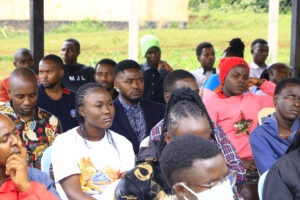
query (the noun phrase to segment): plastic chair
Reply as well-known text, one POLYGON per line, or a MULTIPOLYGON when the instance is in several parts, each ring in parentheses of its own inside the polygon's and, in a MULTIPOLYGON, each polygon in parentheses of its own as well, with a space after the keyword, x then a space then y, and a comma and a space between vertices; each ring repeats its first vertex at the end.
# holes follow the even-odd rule
POLYGON ((260 126, 262 123, 262 118, 267 116, 275 112, 275 107, 265 107, 261 109, 258 113, 258 122, 260 126))
POLYGON ((42 171, 49 175, 50 177, 50 169, 52 162, 51 158, 51 154, 52 146, 49 146, 43 153, 41 160, 41 171, 42 171))
POLYGON ((268 171, 266 171, 260 176, 258 184, 258 189, 259 199, 262 200, 263 198, 262 199, 263 195, 263 190, 265 179, 268 173, 268 171))

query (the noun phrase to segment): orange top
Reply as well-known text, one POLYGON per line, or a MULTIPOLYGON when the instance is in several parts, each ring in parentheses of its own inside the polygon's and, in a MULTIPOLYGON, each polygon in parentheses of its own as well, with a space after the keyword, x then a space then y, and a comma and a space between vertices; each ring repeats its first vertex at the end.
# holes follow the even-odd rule
POLYGON ((1 80, 0 85, 0 102, 7 102, 10 98, 10 97, 7 90, 8 90, 9 86, 9 77, 4 78, 6 79, 1 80))

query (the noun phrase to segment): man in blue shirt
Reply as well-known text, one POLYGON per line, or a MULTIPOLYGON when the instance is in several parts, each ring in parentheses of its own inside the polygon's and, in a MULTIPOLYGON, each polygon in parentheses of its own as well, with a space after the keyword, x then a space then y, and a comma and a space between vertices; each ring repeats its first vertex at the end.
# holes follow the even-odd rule
POLYGON ((39 107, 44 109, 58 117, 62 125, 63 131, 64 132, 78 125, 78 123, 75 114, 75 94, 63 86, 61 84, 61 79, 64 75, 63 62, 61 58, 53 54, 49 54, 42 59, 39 64, 39 75, 40 83, 38 87, 38 95, 39 95, 37 104, 39 107))

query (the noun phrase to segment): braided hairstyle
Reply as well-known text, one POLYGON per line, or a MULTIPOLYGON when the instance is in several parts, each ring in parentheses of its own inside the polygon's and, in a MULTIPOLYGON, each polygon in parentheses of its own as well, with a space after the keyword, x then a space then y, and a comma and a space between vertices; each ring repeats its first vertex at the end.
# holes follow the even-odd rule
MULTIPOLYGON (((181 101, 191 102, 192 103, 196 104, 199 109, 200 109, 197 114, 200 116, 202 116, 201 112, 206 115, 209 121, 212 131, 212 137, 214 137, 214 129, 213 124, 210 118, 205 106, 200 97, 198 93, 186 87, 184 87, 174 90, 174 91, 170 97, 170 98, 166 106, 166 108, 164 118, 163 132, 164 134, 167 130, 168 126, 168 118, 170 111, 171 108, 177 103, 181 101)), ((196 111, 192 111, 190 109, 186 108, 187 110, 182 110, 182 116, 187 116, 188 114, 192 116, 196 116, 198 115, 194 115, 196 111), (189 111, 191 111, 192 112, 190 114, 189 111)))
POLYGON ((166 124, 167 127, 165 128, 167 129, 169 134, 173 134, 170 136, 174 136, 173 133, 174 131, 178 129, 179 123, 182 119, 188 118, 191 117, 195 119, 199 117, 203 117, 208 120, 208 117, 206 113, 194 102, 192 102, 187 100, 183 100, 176 103, 171 107, 167 117, 166 124))
POLYGON ((167 143, 164 140, 165 134, 170 126, 170 125, 175 126, 181 119, 189 116, 196 117, 203 116, 207 118, 209 122, 211 129, 211 137, 215 140, 214 133, 215 135, 213 123, 210 118, 205 106, 202 101, 198 93, 186 87, 185 87, 174 90, 166 106, 166 110, 165 111, 163 128, 161 138, 157 145, 158 146, 157 150, 157 157, 159 158, 161 153, 167 143))
POLYGON ((82 85, 77 91, 75 97, 75 101, 76 117, 80 125, 80 126, 84 126, 85 119, 84 118, 80 113, 79 110, 84 104, 83 102, 85 97, 89 91, 95 88, 100 88, 104 90, 106 89, 100 84, 98 83, 89 83, 82 85))
MULTIPOLYGON (((88 147, 86 140, 90 139, 88 137, 88 135, 87 130, 84 121, 85 123, 85 118, 80 114, 79 110, 84 104, 84 100, 86 96, 92 89, 99 88, 103 89, 104 91, 108 91, 99 83, 87 83, 78 88, 75 97, 75 107, 76 117, 79 123, 81 135, 84 139, 85 143, 87 146, 88 147)), ((107 129, 105 129, 105 135, 107 136, 108 140, 114 147, 117 151, 119 155, 119 152, 117 146, 109 130, 107 129)))

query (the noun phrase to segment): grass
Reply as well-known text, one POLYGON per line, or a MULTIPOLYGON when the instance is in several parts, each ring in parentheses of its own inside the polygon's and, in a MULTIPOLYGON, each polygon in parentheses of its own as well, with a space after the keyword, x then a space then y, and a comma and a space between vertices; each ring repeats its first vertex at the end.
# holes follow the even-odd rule
MULTIPOLYGON (((194 13, 190 14, 189 21, 187 29, 175 29, 177 28, 163 29, 140 30, 139 36, 146 34, 154 34, 160 39, 162 48, 162 59, 167 61, 170 65, 177 69, 180 68, 188 70, 196 69, 199 65, 195 56, 195 48, 201 41, 209 41, 214 45, 216 53, 216 67, 223 51, 227 46, 229 40, 235 37, 241 37, 246 46, 245 51, 245 59, 251 62, 250 45, 253 39, 260 37, 267 38, 268 32, 268 15, 264 13, 259 14, 248 12, 225 12, 218 10, 212 10, 199 13, 194 13)), ((93 24, 92 21, 86 21, 64 26, 50 32, 45 32, 45 54, 52 53, 59 55, 62 42, 66 39, 73 37, 80 41, 82 49, 79 58, 79 62, 94 66, 98 60, 105 57, 109 57, 117 61, 127 58, 128 44, 128 30, 110 30, 100 23, 93 24)), ((2 29, 5 34, 0 35, 0 64, 1 68, 0 73, 0 78, 7 76, 13 68, 12 61, 12 57, 16 49, 23 47, 29 48, 29 35, 28 31, 20 31, 7 29, 2 29)), ((289 14, 284 15, 280 15, 279 30, 279 38, 278 61, 282 62, 289 63, 291 18, 289 14)), ((140 56, 138 61, 143 63, 144 59, 140 56)))

